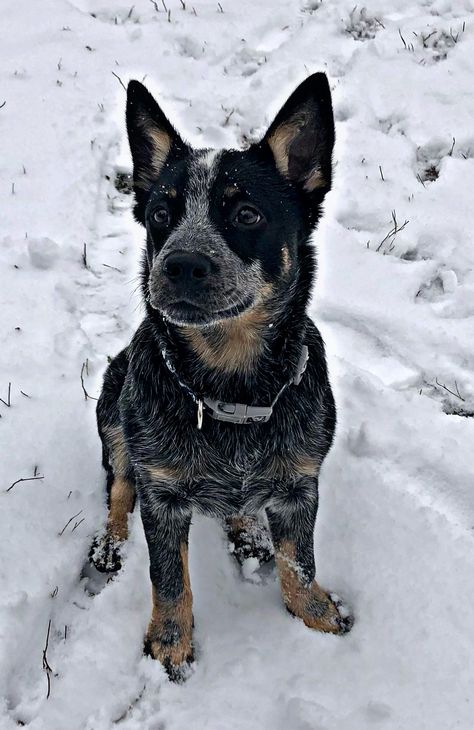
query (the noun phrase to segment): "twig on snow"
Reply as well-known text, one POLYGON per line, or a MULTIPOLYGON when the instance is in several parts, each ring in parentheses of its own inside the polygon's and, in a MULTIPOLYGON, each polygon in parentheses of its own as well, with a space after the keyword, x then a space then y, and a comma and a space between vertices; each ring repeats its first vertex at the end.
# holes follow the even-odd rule
POLYGON ((437 376, 435 380, 437 386, 441 387, 449 393, 458 398, 462 401, 465 402, 465 398, 464 398, 460 395, 459 390, 457 385, 457 381, 454 381, 455 383, 456 392, 453 391, 449 389, 446 385, 439 382, 437 376))
POLYGON ((6 402, 4 399, 0 398, 0 402, 1 402, 8 407, 11 407, 11 382, 9 382, 8 387, 8 391, 7 398, 6 402))
POLYGON ((416 176, 418 180, 422 185, 424 187, 426 187, 423 180, 418 172, 416 176))
POLYGON ((88 360, 87 360, 82 364, 80 377, 81 381, 81 384, 84 395, 86 402, 88 399, 97 400, 99 399, 89 395, 85 387, 84 380, 84 370, 86 370, 87 375, 88 373, 88 360))
POLYGON ((51 626, 51 619, 49 619, 45 646, 43 650, 43 655, 42 659, 43 669, 46 673, 47 679, 47 692, 46 699, 49 699, 50 695, 51 688, 51 684, 50 675, 54 672, 49 664, 47 657, 47 652, 49 643, 49 639, 51 626))
POLYGON ((35 480, 40 480, 44 479, 44 475, 35 475, 35 476, 28 478, 21 478, 12 483, 11 486, 5 491, 7 492, 11 491, 16 485, 22 482, 30 481, 35 480))
POLYGON ((409 222, 409 220, 405 220, 405 222, 399 227, 396 216, 396 211, 393 209, 392 214, 393 227, 387 234, 377 247, 376 250, 378 252, 387 240, 392 239, 391 244, 392 244, 390 250, 392 250, 395 236, 404 229, 409 222))
POLYGON ((119 75, 113 71, 110 73, 116 77, 121 85, 124 89, 126 92, 126 87, 123 82, 119 75))
POLYGON ((83 512, 82 508, 79 512, 71 517, 62 529, 58 534, 60 536, 62 536, 67 528, 71 522, 83 512))
POLYGON ((224 121, 223 126, 227 126, 230 120, 230 119, 235 112, 235 108, 232 108, 230 111, 226 109, 222 104, 221 107, 222 109, 226 115, 224 121))
POLYGON ((75 531, 75 530, 81 523, 85 521, 85 518, 82 518, 82 519, 75 523, 71 531, 71 533, 75 531))

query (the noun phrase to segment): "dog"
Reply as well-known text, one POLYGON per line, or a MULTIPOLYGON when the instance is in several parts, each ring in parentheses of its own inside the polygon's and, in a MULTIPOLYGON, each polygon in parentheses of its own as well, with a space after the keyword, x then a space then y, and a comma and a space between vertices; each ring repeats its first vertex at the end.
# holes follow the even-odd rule
POLYGON ((98 428, 103 447, 103 465, 107 474, 108 516, 105 532, 95 540, 90 558, 98 570, 112 572, 120 568, 120 548, 127 536, 127 520, 137 498, 149 551, 153 611, 145 639, 145 651, 163 664, 172 679, 182 680, 193 657, 193 614, 188 562, 188 534, 193 510, 222 519, 237 560, 256 557, 262 562, 274 556, 286 609, 312 629, 340 635, 350 630, 354 619, 341 603, 316 583, 313 536, 318 503, 318 473, 334 437, 336 414, 321 335, 306 313, 315 272, 315 256, 310 238, 320 219, 323 201, 331 186, 334 125, 330 88, 325 74, 317 73, 304 80, 284 104, 261 141, 244 150, 192 149, 178 134, 146 87, 132 80, 127 89, 126 123, 133 164, 134 216, 146 231, 141 280, 146 313, 130 344, 108 364, 97 408, 98 428))

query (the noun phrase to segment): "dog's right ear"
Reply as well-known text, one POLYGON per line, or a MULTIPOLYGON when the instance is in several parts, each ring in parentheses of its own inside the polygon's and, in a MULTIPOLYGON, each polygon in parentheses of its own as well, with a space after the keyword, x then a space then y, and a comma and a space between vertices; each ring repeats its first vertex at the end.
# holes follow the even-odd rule
POLYGON ((133 177, 134 187, 137 194, 141 191, 148 192, 158 177, 168 157, 172 147, 186 151, 186 145, 166 117, 153 97, 140 82, 133 80, 128 83, 127 95, 126 120, 128 136, 133 162, 133 177))

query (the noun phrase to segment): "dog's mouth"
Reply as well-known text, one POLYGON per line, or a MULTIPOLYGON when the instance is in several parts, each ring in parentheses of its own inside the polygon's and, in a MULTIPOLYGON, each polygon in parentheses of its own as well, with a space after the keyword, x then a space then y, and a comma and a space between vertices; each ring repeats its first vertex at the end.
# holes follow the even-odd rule
POLYGON ((255 301, 254 295, 249 295, 229 304, 223 308, 216 308, 206 307, 201 304, 197 304, 187 299, 178 300, 171 303, 167 303, 166 306, 152 306, 160 311, 163 317, 175 325, 200 327, 209 326, 220 321, 238 316, 254 305, 255 301))

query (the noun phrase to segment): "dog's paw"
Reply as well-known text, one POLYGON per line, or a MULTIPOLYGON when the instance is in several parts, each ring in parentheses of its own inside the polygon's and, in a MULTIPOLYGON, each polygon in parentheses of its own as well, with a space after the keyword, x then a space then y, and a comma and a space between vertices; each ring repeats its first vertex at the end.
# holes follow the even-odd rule
POLYGON ((194 655, 192 642, 180 641, 173 644, 165 637, 160 640, 149 631, 144 642, 144 654, 160 662, 163 666, 170 680, 179 683, 184 682, 189 676, 194 659, 194 655))
POLYGON ((264 523, 252 517, 243 517, 241 518, 232 518, 228 520, 226 528, 229 545, 229 551, 242 567, 248 559, 257 559, 259 564, 262 565, 269 562, 274 557, 274 550, 270 535, 264 523))
POLYGON ((286 603, 287 610, 293 615, 303 620, 306 626, 318 631, 340 635, 347 633, 352 629, 354 619, 350 611, 336 594, 329 594, 322 590, 315 581, 304 594, 300 594, 295 601, 289 600, 286 603))
POLYGON ((348 633, 352 628, 354 624, 354 617, 350 609, 337 594, 333 593, 329 594, 330 599, 333 603, 339 615, 340 629, 341 627, 340 634, 348 633))
POLYGON ((109 534, 105 533, 96 537, 93 542, 89 552, 89 560, 100 573, 114 573, 119 571, 122 565, 121 555, 120 551, 122 543, 109 534))

